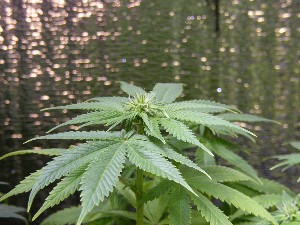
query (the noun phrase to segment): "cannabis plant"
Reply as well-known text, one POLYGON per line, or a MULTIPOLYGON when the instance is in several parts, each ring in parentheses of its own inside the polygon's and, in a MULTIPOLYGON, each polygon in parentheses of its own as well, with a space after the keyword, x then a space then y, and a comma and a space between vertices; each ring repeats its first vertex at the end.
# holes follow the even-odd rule
POLYGON ((59 203, 76 191, 80 191, 81 203, 80 214, 77 220, 77 225, 81 225, 98 206, 102 207, 107 198, 122 181, 134 195, 130 202, 137 212, 131 219, 136 221, 136 225, 149 224, 161 224, 182 225, 191 224, 192 206, 195 206, 203 218, 212 225, 227 224, 232 224, 224 213, 210 201, 214 198, 228 203, 238 208, 277 224, 273 217, 257 202, 241 192, 226 184, 232 181, 242 180, 244 181, 253 180, 250 176, 233 169, 215 166, 202 168, 179 151, 180 146, 186 144, 197 147, 208 156, 213 156, 211 145, 205 135, 198 135, 192 130, 200 126, 208 130, 211 135, 221 135, 232 136, 241 135, 252 138, 254 134, 239 126, 220 116, 222 112, 239 113, 236 109, 223 104, 205 100, 197 100, 174 102, 182 93, 182 84, 156 84, 152 91, 148 93, 144 89, 121 81, 121 89, 130 97, 102 97, 94 98, 86 102, 50 108, 44 110, 82 110, 84 113, 51 129, 52 131, 64 126, 77 125, 79 129, 89 127, 106 128, 106 132, 102 130, 86 131, 72 131, 46 135, 30 140, 47 139, 55 139, 82 140, 86 142, 71 146, 67 149, 49 149, 38 151, 27 150, 9 154, 3 157, 19 154, 32 153, 51 155, 57 156, 41 169, 31 174, 11 191, 2 197, 0 201, 13 195, 30 191, 28 210, 30 210, 35 197, 39 191, 58 180, 60 180, 49 194, 41 208, 33 217, 34 220, 45 210, 59 203), (161 214, 159 221, 154 223, 145 207, 149 201, 154 201, 164 195, 168 215, 161 214), (124 175, 124 169, 134 167, 134 172, 124 175))

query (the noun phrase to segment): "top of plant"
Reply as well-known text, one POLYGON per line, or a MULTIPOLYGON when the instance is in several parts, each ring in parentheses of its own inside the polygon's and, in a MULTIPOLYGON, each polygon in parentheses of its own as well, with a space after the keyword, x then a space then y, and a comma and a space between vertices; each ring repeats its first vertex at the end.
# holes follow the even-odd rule
POLYGON ((160 131, 161 128, 178 139, 192 144, 196 144, 206 150, 208 149, 198 142, 195 138, 192 131, 184 124, 187 122, 202 125, 207 127, 215 133, 220 134, 234 135, 240 134, 250 138, 254 135, 249 131, 227 121, 226 116, 230 119, 230 115, 224 115, 224 118, 212 114, 228 111, 229 112, 237 112, 237 110, 229 106, 211 101, 205 100, 192 100, 188 101, 174 102, 176 98, 180 96, 183 90, 183 84, 165 83, 156 84, 152 91, 148 93, 143 89, 134 85, 120 81, 122 90, 130 96, 128 97, 100 97, 91 99, 86 102, 75 104, 44 109, 45 110, 61 109, 74 110, 85 110, 90 112, 81 115, 55 127, 49 131, 52 131, 62 126, 71 125, 79 125, 79 129, 91 125, 98 125, 102 124, 109 127, 108 132, 118 125, 123 124, 121 128, 129 132, 131 128, 134 133, 146 133, 146 135, 154 137, 166 143, 160 131), (144 130, 136 131, 141 124, 144 130))
MULTIPOLYGON (((177 152, 172 148, 169 136, 181 141, 197 146, 212 155, 211 151, 201 141, 191 129, 194 125, 206 127, 215 134, 223 134, 233 136, 240 134, 250 138, 254 135, 249 131, 230 122, 234 118, 233 114, 240 115, 237 120, 258 120, 253 116, 246 116, 242 114, 237 114, 237 110, 226 105, 206 100, 197 100, 174 102, 181 94, 183 89, 183 84, 157 84, 149 94, 141 88, 121 81, 121 89, 130 97, 105 97, 93 98, 86 102, 50 108, 44 110, 62 109, 73 110, 82 110, 87 112, 55 127, 51 131, 63 126, 76 125, 80 128, 92 125, 103 125, 108 127, 108 131, 72 131, 46 135, 32 139, 69 139, 86 140, 87 142, 68 149, 48 149, 41 151, 35 151, 35 153, 50 155, 58 155, 44 167, 29 176, 11 191, 2 197, 0 201, 13 195, 30 191, 28 206, 29 210, 37 193, 42 189, 57 180, 61 179, 49 194, 43 205, 33 218, 34 219, 45 210, 59 203, 77 190, 81 191, 81 200, 82 210, 77 225, 81 224, 88 213, 106 197, 112 192, 118 181, 125 164, 127 157, 130 163, 151 174, 171 180, 184 188, 190 193, 197 195, 193 189, 186 181, 177 167, 173 165, 172 160, 208 175, 205 171, 187 157, 177 152)), ((25 154, 32 151, 19 151, 20 154, 25 154)), ((1 158, 18 154, 18 153, 11 153, 1 158)))

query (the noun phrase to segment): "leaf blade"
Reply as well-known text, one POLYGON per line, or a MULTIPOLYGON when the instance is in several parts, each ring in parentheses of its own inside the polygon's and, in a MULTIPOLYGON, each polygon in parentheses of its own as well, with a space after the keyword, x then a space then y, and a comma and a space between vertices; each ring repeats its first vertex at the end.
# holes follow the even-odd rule
POLYGON ((183 84, 179 83, 158 83, 154 86, 153 91, 155 94, 157 100, 163 103, 170 103, 174 101, 177 97, 179 97, 183 90, 183 84))

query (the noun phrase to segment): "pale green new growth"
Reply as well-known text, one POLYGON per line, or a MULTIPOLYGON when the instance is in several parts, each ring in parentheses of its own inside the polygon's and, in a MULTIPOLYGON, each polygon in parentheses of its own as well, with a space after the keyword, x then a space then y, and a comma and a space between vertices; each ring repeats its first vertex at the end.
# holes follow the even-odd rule
POLYGON ((159 102, 166 103, 170 103, 174 101, 175 101, 176 98, 180 96, 183 90, 183 85, 179 83, 178 84, 170 83, 171 84, 165 83, 157 83, 153 89, 154 94, 155 93, 156 98, 159 102))

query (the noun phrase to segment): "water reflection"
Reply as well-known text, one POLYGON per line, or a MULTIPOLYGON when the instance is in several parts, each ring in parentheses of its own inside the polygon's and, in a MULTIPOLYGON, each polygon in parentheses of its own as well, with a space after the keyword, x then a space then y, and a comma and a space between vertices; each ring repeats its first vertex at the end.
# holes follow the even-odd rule
MULTIPOLYGON (((216 34, 215 7, 213 1, 201 0, 190 0, 188 5, 184 0, 147 1, 135 0, 116 1, 78 0, 2 0, 0 6, 0 141, 2 147, 1 154, 10 151, 22 148, 58 146, 55 142, 39 142, 22 145, 23 141, 42 133, 72 116, 69 112, 39 112, 41 108, 82 101, 93 96, 119 94, 117 80, 132 81, 149 89, 155 82, 181 82, 187 85, 183 98, 210 98, 230 104, 235 105, 243 111, 261 115, 280 121, 284 126, 269 125, 253 126, 260 138, 257 144, 243 143, 252 150, 244 153, 244 157, 250 157, 263 175, 278 178, 282 181, 295 186, 290 176, 298 172, 298 169, 287 171, 287 176, 277 172, 269 173, 270 161, 261 162, 262 159, 278 153, 285 153, 290 150, 285 147, 281 147, 283 142, 300 138, 299 97, 300 82, 299 57, 299 1, 285 0, 246 1, 236 0, 220 2, 220 35, 216 34)), ((1 180, 8 180, 13 184, 29 172, 28 163, 33 167, 40 167, 44 162, 29 157, 21 160, 17 158, 1 162, 1 180), (9 180, 13 168, 16 175, 9 180)))

